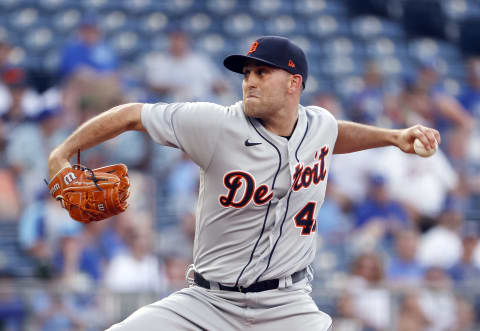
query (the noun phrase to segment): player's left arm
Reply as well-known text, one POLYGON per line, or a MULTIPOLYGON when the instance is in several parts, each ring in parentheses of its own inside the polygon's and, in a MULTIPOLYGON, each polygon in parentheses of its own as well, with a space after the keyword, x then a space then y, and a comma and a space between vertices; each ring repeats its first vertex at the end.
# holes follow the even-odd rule
POLYGON ((436 143, 440 144, 441 138, 437 130, 420 125, 416 125, 405 129, 387 129, 346 121, 338 120, 338 134, 334 149, 334 154, 350 153, 372 148, 390 146, 395 146, 407 153, 414 154, 413 142, 417 137, 429 151, 436 148, 436 143))

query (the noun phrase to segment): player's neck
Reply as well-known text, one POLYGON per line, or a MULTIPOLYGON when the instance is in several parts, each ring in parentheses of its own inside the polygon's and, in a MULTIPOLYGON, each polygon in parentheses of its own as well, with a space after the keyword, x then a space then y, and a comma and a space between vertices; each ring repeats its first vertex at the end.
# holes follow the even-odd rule
POLYGON ((295 127, 298 117, 298 105, 296 105, 295 108, 291 107, 288 109, 285 108, 278 111, 274 116, 267 118, 263 119, 259 119, 262 124, 266 129, 275 134, 281 136, 291 136, 295 127))

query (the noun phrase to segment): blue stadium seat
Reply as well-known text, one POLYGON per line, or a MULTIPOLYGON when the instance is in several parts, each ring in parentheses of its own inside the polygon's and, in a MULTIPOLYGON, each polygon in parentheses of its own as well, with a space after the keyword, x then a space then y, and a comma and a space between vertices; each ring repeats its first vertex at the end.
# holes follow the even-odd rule
POLYGON ((252 13, 260 17, 274 17, 283 14, 290 14, 292 11, 290 2, 286 1, 278 0, 250 0, 250 4, 249 9, 252 13))
POLYGON ((125 28, 129 21, 128 17, 128 13, 121 10, 112 10, 114 11, 109 11, 102 13, 102 19, 98 22, 101 29, 107 33, 114 33, 119 30, 125 28))
POLYGON ((233 13, 237 8, 238 4, 242 0, 208 0, 206 4, 206 6, 207 10, 213 14, 220 16, 225 16, 233 13))
POLYGON ((131 56, 138 52, 140 48, 141 39, 136 31, 130 30, 125 29, 112 35, 110 39, 109 37, 109 42, 118 55, 123 58, 131 58, 131 56))
POLYGON ((210 16, 210 15, 204 12, 199 12, 191 15, 186 16, 182 21, 182 25, 185 30, 189 33, 193 35, 197 35, 201 33, 204 33, 212 29, 212 27, 215 23, 213 19, 210 16))
POLYGON ((349 56, 341 55, 333 55, 335 56, 327 57, 323 58, 320 62, 322 71, 327 75, 334 77, 350 75, 360 74, 363 69, 363 61, 349 56))
POLYGON ((107 0, 82 0, 78 1, 85 9, 94 12, 98 12, 102 10, 107 9, 109 6, 109 1, 107 0))
POLYGON ((334 80, 334 87, 337 95, 346 100, 350 99, 354 95, 360 92, 364 87, 364 82, 362 77, 358 75, 347 75, 342 78, 338 78, 334 80))
POLYGON ((151 0, 123 0, 121 1, 122 5, 122 9, 131 14, 136 14, 148 12, 152 10, 156 9, 155 2, 157 1, 151 0))
POLYGON ((230 16, 226 17, 223 21, 223 28, 229 35, 234 36, 243 36, 251 34, 263 34, 263 28, 260 21, 255 19, 253 16, 246 13, 240 13, 230 16))
POLYGON ((58 39, 55 39, 55 36, 51 28, 44 26, 36 26, 26 31, 24 39, 24 44, 26 48, 29 52, 40 52, 53 47, 54 43, 58 42, 58 39))
POLYGON ((366 55, 370 57, 380 57, 387 56, 404 55, 407 53, 406 48, 406 42, 402 39, 394 39, 387 37, 382 36, 377 38, 371 39, 365 42, 365 47, 366 55))
POLYGON ((385 17, 390 17, 397 18, 401 15, 402 9, 402 0, 364 0, 360 1, 356 0, 345 0, 350 11, 352 15, 375 15, 385 17))
POLYGON ((356 18, 352 22, 352 33, 359 37, 363 39, 369 39, 380 36, 384 36, 392 38, 404 38, 404 31, 400 25, 391 21, 387 20, 374 16, 361 16, 356 18))
POLYGON ((417 39, 412 39, 408 44, 408 50, 411 56, 419 60, 429 59, 431 58, 440 56, 447 59, 453 59, 457 60, 463 58, 459 50, 455 45, 441 40, 437 40, 430 38, 419 38, 417 39))
POLYGON ((343 17, 337 17, 330 15, 322 15, 311 20, 308 24, 308 30, 311 35, 318 38, 324 38, 336 35, 343 34, 350 34, 350 30, 348 20, 343 17))
POLYGON ((23 6, 24 6, 24 1, 20 0, 0 0, 0 8, 2 12, 12 11, 23 6))
POLYGON ((477 0, 477 2, 469 0, 447 0, 442 2, 442 6, 446 16, 450 19, 455 21, 459 21, 467 19, 480 18, 480 4, 477 0))
POLYGON ((460 36, 458 42, 462 51, 468 54, 480 54, 480 43, 478 42, 480 39, 480 20, 475 18, 473 19, 469 19, 465 20, 460 23, 460 36))
POLYGON ((58 12, 53 16, 51 22, 56 31, 55 32, 56 35, 61 35, 70 34, 79 24, 82 18, 82 14, 80 8, 66 8, 58 12))
POLYGON ((349 38, 345 36, 335 36, 322 42, 322 51, 324 56, 352 56, 356 58, 360 58, 364 56, 364 47, 362 43, 353 39, 349 38))
POLYGON ((155 11, 140 18, 137 22, 137 28, 148 36, 155 36, 159 33, 165 31, 169 24, 169 18, 165 13, 161 12, 155 11))
POLYGON ((194 13, 196 10, 201 9, 201 5, 203 4, 203 1, 185 0, 168 0, 170 1, 166 1, 166 5, 165 8, 169 14, 174 15, 180 16, 181 15, 185 15, 190 13, 194 13))
POLYGON ((387 56, 381 57, 375 59, 384 76, 394 78, 398 78, 400 79, 408 76, 413 77, 415 72, 415 68, 414 64, 410 58, 406 56, 402 57, 396 56, 387 56))
POLYGON ((324 0, 296 0, 294 3, 294 11, 299 15, 309 17, 322 15, 327 14, 325 15, 342 16, 346 16, 348 13, 347 7, 340 1, 324 0))
POLYGON ((429 36, 441 38, 446 37, 446 33, 447 19, 440 2, 431 0, 404 0, 403 5, 403 13, 402 18, 403 24, 407 32, 412 35, 429 36))
POLYGON ((268 19, 265 23, 265 28, 266 34, 273 35, 282 35, 287 36, 296 33, 302 34, 305 33, 305 29, 304 22, 296 19, 296 17, 289 15, 281 15, 268 19))
POLYGON ((13 12, 10 16, 9 22, 11 26, 15 29, 20 30, 25 30, 30 28, 36 24, 38 24, 40 20, 40 14, 38 9, 34 7, 23 7, 13 12))

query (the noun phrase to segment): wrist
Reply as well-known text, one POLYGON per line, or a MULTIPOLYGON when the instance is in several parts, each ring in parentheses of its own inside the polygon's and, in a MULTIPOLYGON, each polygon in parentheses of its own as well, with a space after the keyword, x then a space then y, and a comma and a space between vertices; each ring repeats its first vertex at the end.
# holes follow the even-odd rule
POLYGON ((63 168, 71 166, 68 160, 69 156, 61 151, 62 150, 58 148, 56 149, 55 149, 51 152, 48 160, 49 174, 50 179, 54 177, 57 173, 63 169, 63 168))
POLYGON ((387 136, 387 141, 388 145, 399 147, 400 143, 401 130, 396 129, 392 129, 388 135, 387 136))

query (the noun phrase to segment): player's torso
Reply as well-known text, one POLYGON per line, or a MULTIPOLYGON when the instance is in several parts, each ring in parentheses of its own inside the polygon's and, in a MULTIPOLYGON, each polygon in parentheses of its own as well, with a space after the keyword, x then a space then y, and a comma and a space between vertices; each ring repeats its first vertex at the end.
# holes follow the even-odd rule
POLYGON ((276 278, 290 274, 310 264, 315 252, 316 214, 323 201, 331 156, 336 136, 336 125, 330 116, 321 116, 314 111, 301 108, 296 128, 289 140, 275 135, 266 130, 257 120, 245 117, 239 104, 235 120, 225 126, 209 167, 202 173, 197 218, 197 228, 195 250, 195 263, 197 268, 206 278, 228 284, 248 285, 258 280, 276 278))

